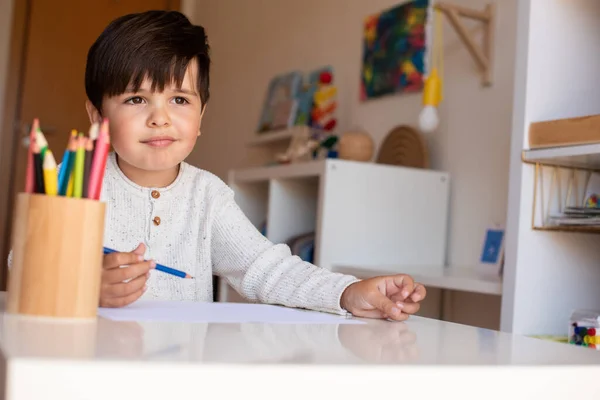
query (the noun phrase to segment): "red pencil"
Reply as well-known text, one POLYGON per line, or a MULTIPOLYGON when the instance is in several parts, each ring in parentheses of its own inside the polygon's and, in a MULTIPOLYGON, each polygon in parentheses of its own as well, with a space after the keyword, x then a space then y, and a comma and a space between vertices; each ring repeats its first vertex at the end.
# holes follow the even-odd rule
POLYGON ((95 200, 99 200, 102 187, 102 184, 105 171, 106 163, 110 147, 110 141, 108 124, 108 120, 105 117, 100 128, 99 136, 96 142, 89 180, 88 194, 88 198, 95 200))
POLYGON ((35 190, 35 170, 34 165, 33 146, 36 141, 36 132, 39 127, 39 119, 35 118, 32 126, 30 132, 30 142, 28 148, 28 156, 26 176, 25 191, 27 193, 33 193, 35 190))

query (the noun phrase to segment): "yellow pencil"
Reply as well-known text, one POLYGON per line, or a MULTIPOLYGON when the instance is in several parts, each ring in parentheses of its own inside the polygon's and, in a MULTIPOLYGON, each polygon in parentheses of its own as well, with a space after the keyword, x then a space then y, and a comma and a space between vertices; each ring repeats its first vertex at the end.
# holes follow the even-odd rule
POLYGON ((58 191, 58 186, 57 167, 56 162, 51 150, 47 149, 44 157, 43 166, 43 170, 45 190, 47 195, 56 196, 58 191))

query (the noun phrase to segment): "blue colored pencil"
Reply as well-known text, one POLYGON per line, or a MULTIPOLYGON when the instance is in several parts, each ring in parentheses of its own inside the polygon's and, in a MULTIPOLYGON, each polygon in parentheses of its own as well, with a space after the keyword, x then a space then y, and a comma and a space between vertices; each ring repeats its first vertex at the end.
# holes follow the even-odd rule
MULTIPOLYGON (((192 276, 182 271, 168 267, 165 266, 157 263, 155 269, 159 271, 163 272, 176 276, 187 279, 194 279, 192 276)), ((103 253, 106 254, 118 252, 119 251, 115 250, 109 248, 103 247, 103 253)))
POLYGON ((77 130, 72 130, 70 135, 68 144, 64 154, 63 159, 59 173, 58 184, 58 194, 62 196, 66 196, 67 194, 70 179, 74 165, 75 157, 76 143, 75 138, 76 140, 77 130))
POLYGON ((58 191, 59 195, 65 196, 68 184, 68 181, 70 174, 69 162, 71 153, 67 149, 64 153, 58 178, 58 184, 59 186, 58 191))

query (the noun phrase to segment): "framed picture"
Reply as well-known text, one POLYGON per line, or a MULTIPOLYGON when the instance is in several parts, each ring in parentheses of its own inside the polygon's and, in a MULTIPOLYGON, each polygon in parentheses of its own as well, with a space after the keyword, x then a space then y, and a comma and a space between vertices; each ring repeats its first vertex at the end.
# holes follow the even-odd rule
POLYGON ((392 94, 421 92, 423 86, 423 76, 425 71, 426 45, 426 30, 429 4, 429 0, 413 0, 365 18, 363 28, 363 49, 361 75, 361 101, 392 94))
POLYGON ((294 71, 274 77, 270 82, 262 112, 257 132, 262 133, 270 131, 285 129, 293 126, 296 120, 296 114, 298 106, 298 101, 297 97, 301 88, 302 76, 300 72, 294 71))
POLYGON ((504 258, 505 230, 499 226, 493 226, 486 229, 484 237, 481 255, 479 261, 481 265, 497 268, 498 274, 500 272, 504 258))

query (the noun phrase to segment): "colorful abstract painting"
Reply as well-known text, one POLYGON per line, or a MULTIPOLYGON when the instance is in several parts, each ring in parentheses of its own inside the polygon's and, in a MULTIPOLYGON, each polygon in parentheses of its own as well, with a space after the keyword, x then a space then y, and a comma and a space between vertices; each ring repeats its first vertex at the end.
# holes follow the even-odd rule
POLYGON ((429 0, 414 0, 374 15, 367 17, 364 24, 363 57, 361 76, 361 99, 365 100, 395 93, 417 92, 422 90, 426 48, 425 32, 427 23, 429 0))

